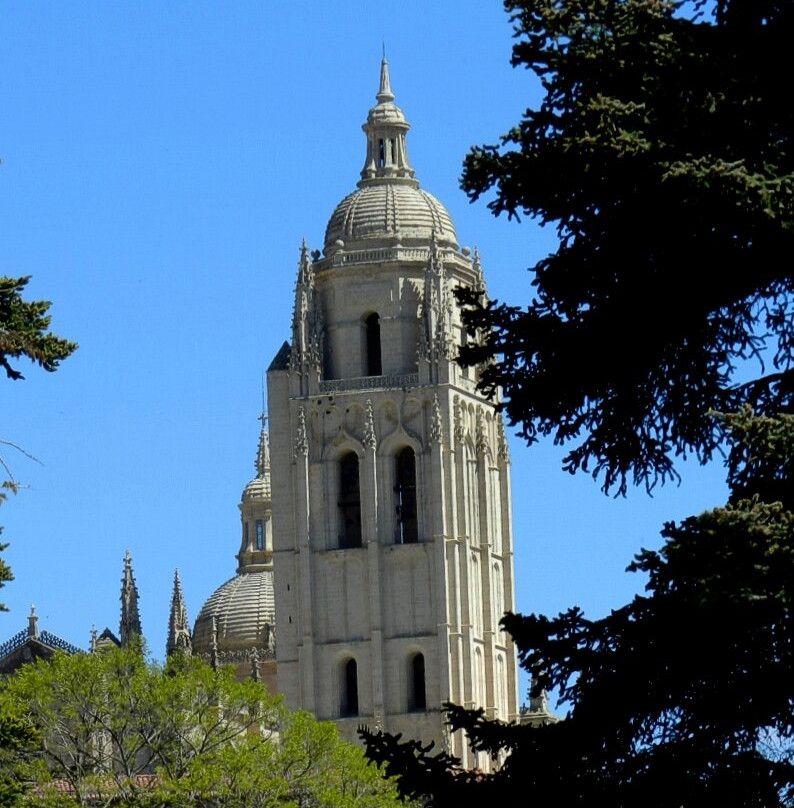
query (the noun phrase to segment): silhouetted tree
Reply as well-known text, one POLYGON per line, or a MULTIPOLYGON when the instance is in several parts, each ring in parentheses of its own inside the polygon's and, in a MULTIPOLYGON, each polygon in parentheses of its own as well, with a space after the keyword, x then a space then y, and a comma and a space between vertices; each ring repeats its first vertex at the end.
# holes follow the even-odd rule
POLYGON ((439 806, 527 802, 643 808, 794 805, 794 440, 794 315, 790 253, 794 244, 794 117, 782 77, 791 74, 794 3, 765 0, 719 0, 688 3, 658 0, 507 0, 517 37, 512 60, 539 75, 546 95, 497 146, 474 148, 466 158, 463 183, 473 200, 493 189, 492 212, 532 216, 557 227, 560 247, 533 268, 534 299, 521 309, 462 292, 471 334, 479 335, 462 358, 482 364, 482 390, 504 389, 507 414, 530 443, 545 434, 572 445, 563 467, 600 478, 605 491, 625 492, 629 481, 650 487, 675 476, 674 457, 693 452, 703 463, 727 439, 729 504, 664 527, 662 550, 640 552, 628 569, 649 576, 645 593, 602 619, 590 620, 576 607, 556 617, 510 615, 503 620, 537 689, 555 689, 568 713, 559 724, 509 726, 486 720, 481 712, 448 706, 451 727, 465 730, 475 748, 505 760, 497 773, 475 776, 420 745, 365 732, 369 753, 398 775, 405 792, 439 806), (751 360, 765 360, 759 375, 751 360))
POLYGON ((527 308, 495 302, 473 306, 468 321, 487 335, 484 344, 465 353, 470 362, 497 356, 498 362, 485 365, 481 387, 489 392, 500 386, 506 397, 506 412, 530 443, 543 434, 572 445, 564 467, 600 475, 605 489, 624 491, 628 480, 649 485, 675 476, 673 457, 688 453, 708 461, 719 437, 708 411, 730 412, 747 402, 760 414, 791 410, 794 402, 794 316, 791 259, 794 248, 794 117, 786 77, 792 73, 791 39, 794 32, 794 4, 772 0, 721 0, 684 3, 664 0, 506 0, 516 31, 512 64, 531 69, 542 81, 546 94, 538 109, 529 109, 497 146, 474 147, 465 160, 462 185, 472 199, 496 191, 488 206, 495 214, 528 215, 557 228, 560 247, 533 267, 533 297, 527 308), (764 357, 760 375, 747 361, 764 357))

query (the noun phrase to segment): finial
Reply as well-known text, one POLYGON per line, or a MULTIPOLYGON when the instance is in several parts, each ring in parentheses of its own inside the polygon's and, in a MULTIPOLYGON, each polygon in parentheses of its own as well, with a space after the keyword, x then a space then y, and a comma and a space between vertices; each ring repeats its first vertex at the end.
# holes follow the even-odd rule
POLYGON ((269 437, 267 429, 267 424, 268 416, 264 411, 258 418, 262 422, 255 466, 258 478, 263 479, 269 476, 270 466, 270 456, 269 437))
POLYGON ((38 617, 35 611, 35 604, 31 604, 31 610, 28 619, 28 637, 34 638, 38 638, 39 634, 38 625, 38 617))
POLYGON ((390 82, 389 67, 385 55, 385 44, 384 46, 384 52, 381 65, 379 91, 376 96, 378 103, 381 104, 394 101, 395 97, 391 89, 390 82))

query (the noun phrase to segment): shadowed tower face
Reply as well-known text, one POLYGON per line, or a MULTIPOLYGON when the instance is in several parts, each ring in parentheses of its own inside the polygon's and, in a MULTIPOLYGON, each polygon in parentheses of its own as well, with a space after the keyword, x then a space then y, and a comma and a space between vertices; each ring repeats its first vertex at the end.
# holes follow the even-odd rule
POLYGON ((475 371, 456 365, 458 346, 465 341, 454 289, 463 285, 485 291, 479 255, 460 246, 447 208, 420 187, 406 149, 409 124, 394 101, 387 62, 383 59, 377 100, 364 125, 367 152, 357 189, 339 203, 328 222, 323 249, 310 254, 305 242, 300 253, 291 340, 280 349, 267 375, 271 429, 272 493, 278 687, 290 706, 312 710, 321 719, 334 719, 349 739, 362 723, 440 744, 470 764, 485 765, 464 748, 462 739, 445 734, 441 705, 446 701, 484 708, 489 716, 509 720, 517 717, 517 667, 514 647, 497 625, 504 611, 514 609, 513 562, 508 451, 500 415, 475 389, 475 371))

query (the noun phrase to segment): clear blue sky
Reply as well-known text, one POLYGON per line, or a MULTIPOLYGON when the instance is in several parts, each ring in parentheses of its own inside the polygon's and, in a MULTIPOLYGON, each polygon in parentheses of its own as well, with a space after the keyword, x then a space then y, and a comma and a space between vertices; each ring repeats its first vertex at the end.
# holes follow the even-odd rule
MULTIPOLYGON (((14 0, 4 5, 0 76, 0 274, 33 276, 28 296, 53 301, 54 332, 80 342, 80 350, 54 375, 26 366, 26 382, 2 381, 2 436, 41 459, 41 467, 6 447, 4 457, 26 488, 0 511, 16 580, 0 592, 12 612, 0 615, 0 642, 25 626, 30 603, 36 603, 42 627, 84 647, 92 624, 117 630, 123 552, 130 549, 140 591, 143 627, 155 655, 163 656, 173 570, 179 566, 192 620, 213 589, 234 574, 240 535, 237 501, 254 468, 263 372, 288 333, 300 239, 319 249, 328 217, 338 201, 354 188, 364 157, 363 123, 376 91, 382 43, 386 45, 396 99, 412 125, 408 148, 422 186, 442 200, 453 215, 461 244, 480 247, 491 296, 519 304, 530 297, 528 266, 554 246, 554 232, 491 217, 483 202, 471 205, 457 186, 463 157, 470 145, 495 141, 539 95, 528 72, 510 67, 511 27, 500 3, 477 0, 288 3, 244 2, 37 2, 14 0)), ((699 512, 724 500, 721 468, 685 467, 683 485, 662 490, 651 500, 639 489, 620 501, 604 497, 589 477, 571 477, 559 470, 560 451, 548 445, 527 449, 514 439, 512 449, 518 609, 552 613, 577 603, 595 617, 626 601, 645 581, 622 571, 640 546, 657 547, 663 521, 699 512)))

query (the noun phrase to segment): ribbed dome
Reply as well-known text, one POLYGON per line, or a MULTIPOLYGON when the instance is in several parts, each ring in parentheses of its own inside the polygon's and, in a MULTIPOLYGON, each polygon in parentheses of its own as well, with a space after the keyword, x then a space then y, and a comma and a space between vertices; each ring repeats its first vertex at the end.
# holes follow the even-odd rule
POLYGON ((376 241, 393 240, 407 246, 418 241, 426 245, 434 231, 439 243, 448 243, 457 248, 457 238, 451 217, 442 203, 414 183, 388 182, 364 185, 341 201, 334 211, 327 226, 325 237, 325 249, 327 254, 340 239, 346 249, 358 249, 365 248, 376 241))
POLYGON ((257 499, 270 500, 271 496, 271 487, 269 475, 267 478, 259 477, 255 478, 248 483, 245 488, 242 495, 242 501, 257 499))
POLYGON ((256 572, 239 574, 219 587, 205 603, 196 621, 193 636, 193 652, 200 654, 209 652, 212 644, 212 619, 214 615, 217 628, 218 651, 234 651, 266 646, 269 632, 275 629, 275 607, 272 569, 256 572))

